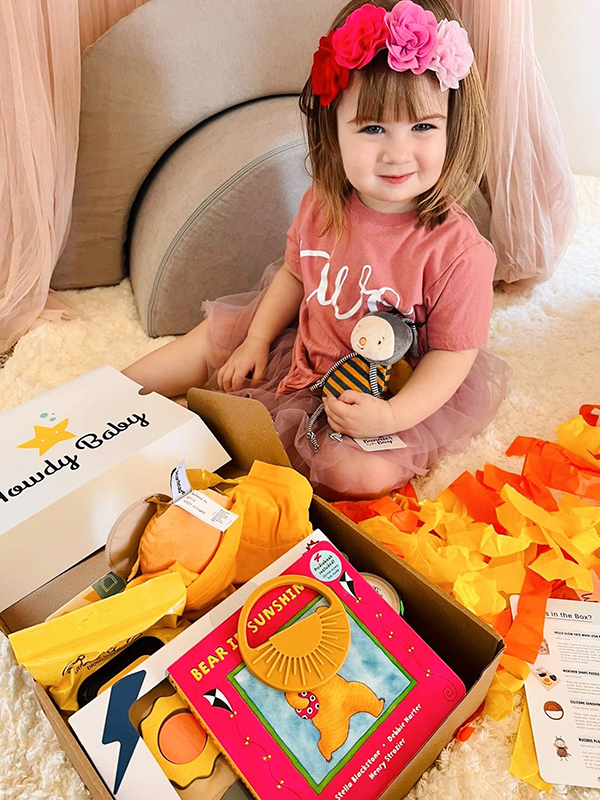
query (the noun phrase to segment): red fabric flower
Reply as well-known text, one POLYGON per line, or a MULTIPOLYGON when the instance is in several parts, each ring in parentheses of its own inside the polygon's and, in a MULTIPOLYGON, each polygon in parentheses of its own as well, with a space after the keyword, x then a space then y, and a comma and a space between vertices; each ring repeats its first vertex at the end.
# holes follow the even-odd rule
POLYGON ((341 91, 348 87, 350 73, 348 68, 339 64, 336 60, 332 41, 333 31, 326 37, 320 37, 319 48, 315 53, 313 58, 312 79, 312 88, 315 95, 319 96, 321 105, 325 107, 329 105, 341 91))
POLYGON ((388 34, 388 30, 384 20, 386 13, 385 9, 371 4, 365 4, 350 14, 342 27, 336 30, 333 34, 332 41, 337 62, 341 66, 349 68, 361 68, 372 60, 377 53, 385 47, 388 34))

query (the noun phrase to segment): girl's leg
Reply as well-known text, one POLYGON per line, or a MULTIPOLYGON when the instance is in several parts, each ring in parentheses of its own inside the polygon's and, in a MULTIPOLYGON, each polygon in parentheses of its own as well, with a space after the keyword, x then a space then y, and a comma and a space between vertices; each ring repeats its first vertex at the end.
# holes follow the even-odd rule
POLYGON ((401 487, 415 475, 409 467, 404 467, 374 452, 366 452, 348 445, 345 449, 345 457, 329 467, 319 471, 320 484, 315 490, 320 496, 329 501, 344 499, 377 499, 387 494, 393 489, 401 487))
POLYGON ((185 393, 192 387, 202 387, 208 379, 208 369, 206 355, 208 345, 207 322, 205 321, 191 331, 172 342, 146 355, 123 370, 123 374, 144 387, 145 393, 154 392, 170 397, 176 397, 185 393))

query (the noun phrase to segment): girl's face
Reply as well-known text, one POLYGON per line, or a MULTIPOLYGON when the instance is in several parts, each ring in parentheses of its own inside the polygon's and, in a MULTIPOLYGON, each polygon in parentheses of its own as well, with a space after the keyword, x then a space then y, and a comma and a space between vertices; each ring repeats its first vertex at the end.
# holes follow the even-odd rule
POLYGON ((357 124, 353 121, 356 115, 360 84, 359 76, 354 75, 348 88, 344 92, 337 108, 337 127, 339 144, 345 173, 363 203, 369 208, 386 213, 398 213, 414 209, 417 197, 432 188, 440 177, 446 154, 448 103, 448 92, 441 92, 428 80, 424 79, 429 117, 420 120, 382 121, 367 121, 363 124, 357 124))

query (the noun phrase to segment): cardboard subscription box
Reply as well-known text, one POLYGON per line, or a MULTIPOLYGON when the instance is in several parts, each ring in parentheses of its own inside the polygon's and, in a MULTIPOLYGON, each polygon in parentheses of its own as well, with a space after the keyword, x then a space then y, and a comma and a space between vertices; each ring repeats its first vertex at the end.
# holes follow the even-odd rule
MULTIPOLYGON (((404 602, 406 622, 439 654, 464 682, 468 694, 381 797, 391 800, 404 796, 450 740, 455 732, 476 710, 484 699, 504 647, 501 639, 494 631, 340 514, 326 502, 315 496, 309 509, 313 526, 322 530, 359 571, 374 573, 386 579, 398 590, 404 602)), ((173 441, 159 449, 167 453, 160 466, 164 475, 159 482, 157 466, 150 455, 143 466, 132 449, 122 455, 122 459, 133 458, 135 499, 167 489, 169 471, 185 456, 187 467, 209 469, 229 478, 247 473, 256 459, 282 466, 290 465, 266 408, 256 401, 194 389, 188 394, 189 411, 179 408, 173 441), (224 466, 226 455, 205 436, 210 430, 232 460, 224 466), (211 454, 211 463, 199 463, 193 456, 201 449, 211 454), (159 485, 149 486, 142 474, 159 485)), ((38 623, 107 572, 107 565, 96 523, 93 534, 79 533, 86 544, 76 546, 76 533, 71 531, 74 553, 71 558, 64 552, 69 536, 60 537, 62 557, 52 566, 53 574, 39 575, 36 588, 15 601, 14 590, 1 598, 0 628, 7 633, 38 623)), ((67 723, 43 688, 35 684, 36 694, 63 747, 95 800, 112 800, 110 793, 67 723)), ((99 506, 97 492, 109 493, 102 498, 110 510, 110 519, 103 518, 104 542, 113 522, 132 500, 123 496, 123 482, 127 483, 128 470, 118 461, 105 472, 101 487, 89 486, 74 505, 82 504, 94 513, 99 506), (107 478, 112 468, 118 472, 114 484, 107 478)), ((36 548, 41 561, 51 549, 52 541, 39 535, 44 528, 45 509, 37 509, 35 526, 27 530, 27 543, 21 539, 23 549, 36 548)), ((128 381, 134 389, 136 406, 152 408, 161 413, 176 405, 154 395, 138 396, 138 385, 128 381)), ((54 502, 50 507, 52 526, 60 526, 64 521, 54 509, 54 502)), ((50 393, 39 398, 35 411, 48 405, 50 393)), ((5 565, 11 551, 1 552, 3 532, 0 528, 0 556, 5 565)), ((102 368, 103 380, 115 378, 110 368, 102 368)), ((13 568, 19 573, 25 568, 17 558, 13 568)), ((157 427, 168 441, 168 426, 157 427)), ((121 384, 122 375, 117 380, 128 397, 133 395, 121 384)))

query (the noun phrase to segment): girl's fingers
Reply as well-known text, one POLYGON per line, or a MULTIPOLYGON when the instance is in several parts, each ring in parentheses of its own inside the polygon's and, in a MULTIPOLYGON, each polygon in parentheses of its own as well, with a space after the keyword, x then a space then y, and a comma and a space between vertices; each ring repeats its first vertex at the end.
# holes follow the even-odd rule
POLYGON ((343 432, 342 428, 346 425, 344 419, 340 415, 335 412, 327 411, 327 417, 331 428, 336 432, 343 432))
POLYGON ((250 372, 252 372, 254 365, 246 360, 244 360, 235 365, 232 375, 231 384, 233 391, 240 391, 243 387, 244 382, 250 372))
POLYGON ((351 390, 346 390, 339 396, 339 401, 347 405, 351 405, 355 404, 359 402, 359 394, 361 393, 351 390))
POLYGON ((256 387, 263 377, 266 366, 266 362, 264 363, 260 363, 255 366, 251 383, 251 387, 256 387))
POLYGON ((225 392, 228 392, 232 390, 232 380, 234 372, 234 365, 229 364, 226 370, 223 380, 223 387, 225 392))
POLYGON ((345 405, 335 398, 331 397, 325 399, 328 401, 325 405, 326 412, 328 415, 333 415, 337 418, 342 418, 345 411, 345 405))
POLYGON ((236 367, 233 373, 231 380, 231 390, 235 391, 239 391, 242 387, 245 375, 240 367, 236 367))
POLYGON ((226 363, 219 371, 218 375, 217 380, 219 386, 222 391, 226 391, 226 382, 228 371, 229 365, 226 363))

